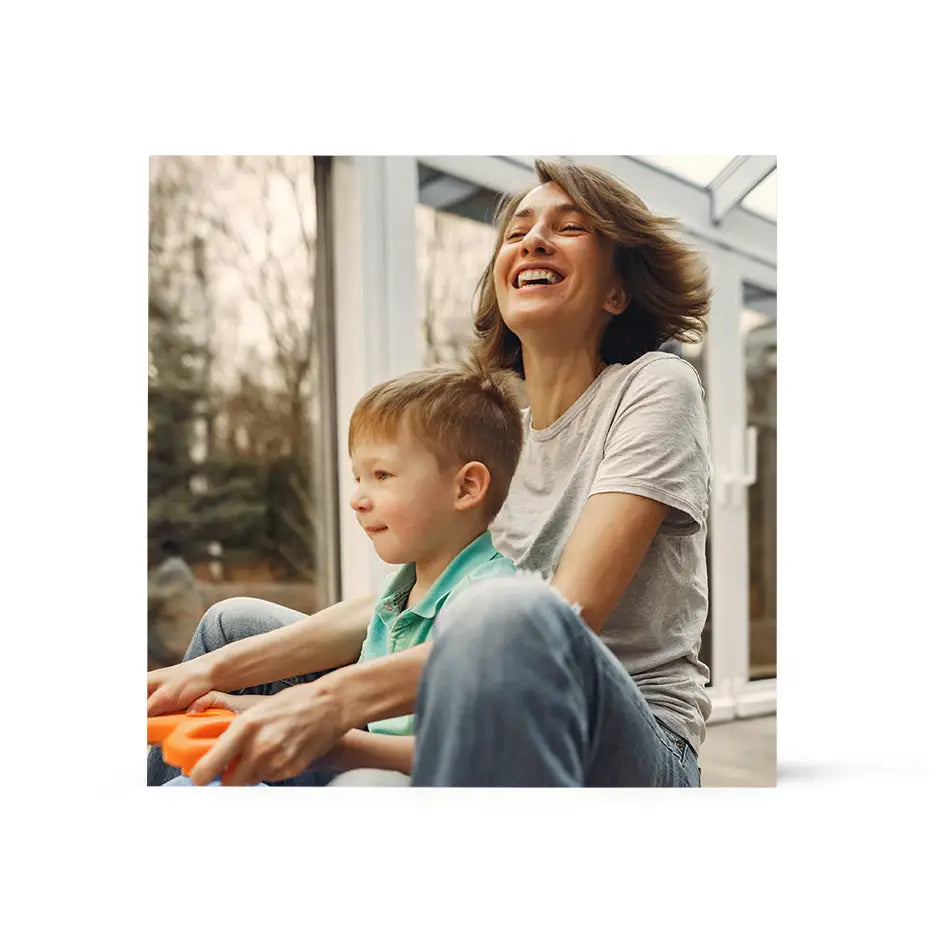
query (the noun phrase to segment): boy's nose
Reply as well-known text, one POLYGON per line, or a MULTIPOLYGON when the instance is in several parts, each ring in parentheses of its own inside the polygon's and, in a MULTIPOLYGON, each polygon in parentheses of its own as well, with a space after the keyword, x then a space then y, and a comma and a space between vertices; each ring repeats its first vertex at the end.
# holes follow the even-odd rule
POLYGON ((370 502, 363 494, 356 490, 353 494, 350 503, 353 510, 357 513, 368 510, 370 506, 370 502))

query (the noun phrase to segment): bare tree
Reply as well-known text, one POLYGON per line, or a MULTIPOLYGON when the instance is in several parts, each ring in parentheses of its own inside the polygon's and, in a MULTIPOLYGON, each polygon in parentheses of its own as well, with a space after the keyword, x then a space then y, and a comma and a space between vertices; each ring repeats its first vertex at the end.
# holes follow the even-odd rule
POLYGON ((203 459, 211 461, 217 448, 248 462, 267 465, 270 529, 267 546, 277 552, 290 568, 304 577, 314 577, 316 549, 312 464, 313 421, 317 412, 317 317, 321 277, 317 277, 316 224, 312 157, 157 157, 151 165, 151 292, 186 312, 192 329, 212 352, 201 363, 212 392, 206 396, 203 459))
POLYGON ((488 225, 422 205, 417 205, 416 232, 419 279, 423 304, 421 323, 424 341, 424 358, 427 365, 443 362, 454 362, 461 358, 473 337, 473 295, 480 275, 489 259, 492 243, 492 230, 488 225))

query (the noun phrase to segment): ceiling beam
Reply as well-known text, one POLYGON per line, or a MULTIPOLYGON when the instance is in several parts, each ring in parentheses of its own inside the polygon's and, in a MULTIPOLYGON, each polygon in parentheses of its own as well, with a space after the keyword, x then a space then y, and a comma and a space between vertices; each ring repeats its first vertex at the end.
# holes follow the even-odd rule
POLYGON ((419 162, 435 170, 499 193, 513 193, 536 184, 537 180, 533 171, 498 157, 490 156, 421 156, 415 157, 419 162))
POLYGON ((438 209, 444 209, 472 195, 478 188, 475 184, 444 175, 430 181, 420 186, 419 191, 419 198, 420 202, 438 209))
POLYGON ((775 156, 736 156, 717 176, 709 185, 711 216, 712 223, 716 225, 721 223, 729 211, 741 203, 746 196, 776 168, 777 160, 775 156))

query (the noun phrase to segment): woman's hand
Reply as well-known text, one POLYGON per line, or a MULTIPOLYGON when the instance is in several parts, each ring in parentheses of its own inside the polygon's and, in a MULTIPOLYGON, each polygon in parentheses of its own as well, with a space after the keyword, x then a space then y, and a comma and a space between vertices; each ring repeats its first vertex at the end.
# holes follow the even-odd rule
POLYGON ((173 666, 148 672, 147 679, 148 700, 147 715, 151 716, 182 711, 195 701, 212 690, 213 680, 210 666, 200 656, 173 666))
POLYGON ((213 690, 194 701, 188 708, 187 713, 197 713, 208 709, 217 708, 230 710, 236 713, 241 713, 267 699, 267 695, 260 694, 242 695, 232 694, 213 690))
POLYGON ((296 776, 335 746, 349 727, 343 725, 340 706, 333 694, 317 686, 318 682, 290 687, 251 706, 235 718, 209 751, 192 769, 190 777, 195 784, 204 785, 223 773, 222 785, 252 785, 262 781, 277 781, 296 776))

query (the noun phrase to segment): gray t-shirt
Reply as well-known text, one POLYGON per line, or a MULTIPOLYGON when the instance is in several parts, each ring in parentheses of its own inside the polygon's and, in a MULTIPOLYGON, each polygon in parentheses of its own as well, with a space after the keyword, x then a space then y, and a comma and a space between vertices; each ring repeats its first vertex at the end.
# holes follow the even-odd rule
POLYGON ((573 405, 547 429, 531 429, 529 410, 524 411, 525 444, 504 506, 491 526, 494 545, 521 569, 538 571, 550 580, 555 574, 569 537, 590 495, 611 492, 635 493, 655 500, 670 507, 636 574, 601 631, 601 638, 629 672, 657 718, 700 750, 711 705, 704 689, 710 671, 697 659, 708 600, 705 546, 710 477, 709 433, 701 382, 694 367, 673 354, 651 351, 630 364, 609 364, 573 405))

